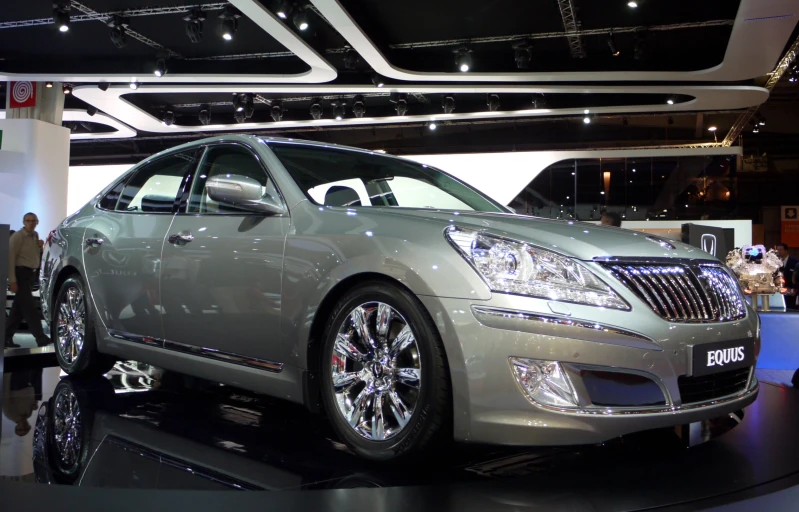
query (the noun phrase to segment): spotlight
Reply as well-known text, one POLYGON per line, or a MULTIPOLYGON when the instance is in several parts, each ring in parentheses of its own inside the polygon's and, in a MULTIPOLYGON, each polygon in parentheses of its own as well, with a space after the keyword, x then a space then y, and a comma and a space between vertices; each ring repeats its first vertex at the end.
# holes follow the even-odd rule
POLYGON ((244 114, 246 119, 251 118, 254 114, 255 109, 254 104, 254 95, 251 93, 246 93, 244 99, 244 114))
POLYGON ((380 88, 384 87, 385 83, 385 78, 379 74, 375 72, 376 73, 373 73, 371 78, 373 83, 376 87, 380 88))
POLYGON ((64 84, 62 87, 62 90, 65 95, 71 94, 73 90, 73 88, 72 86, 68 84, 64 84))
POLYGON ((715 126, 710 126, 709 128, 708 126, 708 131, 713 132, 717 131, 717 127, 715 126))
POLYGON ((201 104, 198 117, 202 125, 206 125, 210 124, 211 116, 211 108, 209 104, 201 104))
POLYGON ((667 100, 667 104, 670 105, 674 105, 675 102, 673 98, 668 98, 667 100))
POLYGON ((759 133, 760 130, 758 125, 755 125, 752 131, 754 132, 752 133, 759 133))
POLYGON ((541 109, 546 107, 547 103, 546 97, 543 93, 533 94, 533 99, 532 101, 534 109, 541 109))
POLYGON ((283 110, 281 102, 277 101, 274 101, 271 106, 270 115, 274 122, 278 122, 282 120, 283 114, 283 110))
POLYGON ((434 131, 437 129, 437 124, 434 122, 436 121, 430 121, 428 124, 428 126, 429 130, 434 131))
POLYGON ((298 10, 295 14, 293 18, 293 22, 296 27, 301 31, 306 30, 309 26, 307 14, 305 10, 298 10))
POLYGON ((312 99, 312 104, 310 110, 311 117, 315 120, 321 120, 323 113, 323 109, 321 105, 321 99, 319 98, 312 99))
POLYGON ((357 52, 350 49, 345 52, 344 61, 344 65, 345 69, 350 70, 355 70, 359 61, 359 56, 357 52))
POLYGON ((528 69, 532 58, 532 46, 530 42, 526 41, 520 41, 513 44, 512 48, 515 50, 514 58, 518 69, 528 69))
POLYGON ((356 118, 362 118, 365 113, 365 106, 364 97, 361 95, 355 95, 353 102, 353 113, 356 118))
POLYGON ((499 109, 500 103, 499 96, 496 94, 488 94, 487 97, 487 105, 490 111, 495 111, 499 109))
POLYGON ((758 114, 756 117, 757 117, 757 124, 760 126, 765 126, 766 122, 764 117, 758 114))
POLYGON ((171 111, 166 111, 163 118, 163 124, 166 126, 171 126, 174 124, 175 120, 175 114, 171 111))
POLYGON ((137 82, 133 81, 129 84, 130 89, 135 90, 136 90, 139 88, 139 84, 137 82))
POLYGON ((450 114, 454 111, 455 107, 455 101, 454 96, 448 95, 443 98, 442 102, 442 106, 445 114, 450 114))
POLYGON ((117 48, 122 48, 126 46, 128 41, 127 27, 129 26, 129 19, 118 15, 115 15, 106 23, 110 30, 109 35, 112 42, 117 48))
POLYGON ((196 7, 191 10, 189 14, 182 19, 186 22, 185 31, 187 36, 192 43, 199 43, 203 37, 203 23, 206 18, 200 7, 196 7))
POLYGON ((93 116, 97 114, 98 110, 96 107, 92 106, 88 106, 86 110, 86 112, 89 116, 93 116))
POLYGON ((620 52, 617 47, 615 42, 615 38, 613 32, 611 31, 608 37, 607 43, 609 48, 612 55, 612 56, 616 57, 620 55, 620 52))
POLYGON ((634 9, 638 7, 638 3, 635 1, 631 1, 627 3, 628 7, 629 7, 634 9))
POLYGON ((241 17, 241 13, 229 4, 218 16, 222 20, 220 28, 222 38, 228 41, 232 40, 235 33, 238 27, 238 18, 241 17))
POLYGON ((344 103, 339 103, 335 105, 334 106, 334 114, 335 120, 340 121, 344 118, 345 112, 344 103))
POLYGON ((245 119, 245 115, 243 111, 236 111, 234 114, 234 118, 237 123, 244 123, 245 119))
POLYGON ((46 88, 53 88, 54 85, 53 82, 46 82, 45 85, 46 88))
POLYGON ((401 116, 405 116, 408 110, 407 99, 403 98, 399 98, 397 101, 396 109, 397 115, 401 116))
POLYGON ((102 91, 107 91, 109 87, 109 84, 106 82, 102 82, 98 84, 98 88, 102 91))
POLYGON ((290 14, 293 8, 292 4, 286 0, 280 0, 277 4, 276 13, 279 18, 286 20, 290 14))
POLYGON ((236 112, 244 112, 245 108, 246 99, 246 95, 243 93, 239 94, 234 94, 234 98, 233 103, 235 113, 236 112))
POLYGON ((153 72, 156 77, 161 77, 167 73, 167 68, 166 59, 162 57, 158 57, 155 68, 153 72))
POLYGON ((456 55, 455 62, 458 70, 462 72, 468 72, 472 65, 471 52, 472 51, 465 47, 461 47, 453 51, 456 55))
POLYGON ((591 122, 591 118, 587 115, 586 115, 583 120, 584 124, 590 124, 591 122))
POLYGON ((69 1, 61 0, 53 4, 53 15, 54 23, 61 32, 68 32, 70 25, 70 14, 71 6, 69 1))

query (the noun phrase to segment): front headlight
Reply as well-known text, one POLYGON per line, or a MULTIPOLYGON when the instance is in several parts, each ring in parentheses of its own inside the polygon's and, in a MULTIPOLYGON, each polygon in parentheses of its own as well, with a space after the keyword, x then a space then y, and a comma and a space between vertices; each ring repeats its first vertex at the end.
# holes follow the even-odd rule
POLYGON ((492 291, 536 297, 559 301, 626 310, 630 309, 629 305, 608 286, 588 269, 574 259, 531 245, 502 238, 472 230, 451 226, 445 233, 447 238, 472 265, 485 280, 492 291))

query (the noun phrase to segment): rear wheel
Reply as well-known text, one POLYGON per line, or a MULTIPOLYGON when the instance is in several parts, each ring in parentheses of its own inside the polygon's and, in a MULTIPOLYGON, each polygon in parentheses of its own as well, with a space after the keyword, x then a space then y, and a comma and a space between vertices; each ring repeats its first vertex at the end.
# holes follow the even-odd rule
POLYGON ((80 276, 75 275, 65 280, 58 292, 54 302, 52 324, 54 332, 51 334, 54 340, 56 356, 60 366, 67 374, 87 377, 103 375, 113 367, 115 361, 113 357, 98 353, 96 334, 90 301, 85 293, 86 288, 80 276))
POLYGON ((327 326, 322 364, 322 393, 326 411, 340 437, 357 454, 373 460, 385 460, 412 457, 431 445, 433 441, 449 431, 451 420, 450 383, 443 346, 433 323, 426 311, 414 296, 403 289, 381 282, 370 282, 355 288, 339 301, 327 326))

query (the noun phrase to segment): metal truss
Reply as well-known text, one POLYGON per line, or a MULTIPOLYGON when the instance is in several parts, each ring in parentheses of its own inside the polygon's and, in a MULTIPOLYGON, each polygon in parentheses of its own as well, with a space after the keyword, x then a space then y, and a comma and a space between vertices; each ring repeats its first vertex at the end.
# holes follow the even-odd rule
MULTIPOLYGON (((199 8, 204 11, 222 10, 229 2, 222 2, 207 4, 186 5, 163 7, 152 7, 100 13, 94 11, 88 13, 79 7, 86 7, 72 0, 71 6, 85 13, 70 16, 70 22, 96 21, 99 16, 103 22, 116 15, 131 17, 171 14, 178 14, 190 12, 193 8, 199 8)), ((47 25, 53 24, 55 20, 51 17, 28 20, 0 22, 0 29, 4 29, 25 27, 47 25)))
POLYGON ((296 54, 286 51, 284 52, 274 52, 254 53, 242 54, 201 57, 186 58, 185 61, 219 61, 236 60, 259 59, 277 58, 286 57, 292 57, 296 54))
POLYGON ((586 58, 586 53, 583 47, 580 32, 581 24, 576 18, 575 8, 572 0, 557 0, 558 6, 560 10, 562 17, 567 39, 569 44, 571 56, 574 58, 586 58))
MULTIPOLYGON (((764 85, 770 92, 795 61, 799 52, 799 36, 791 46, 772 72, 767 76, 769 77, 764 85)), ((731 146, 738 138, 759 108, 759 105, 748 108, 742 113, 730 129, 721 144, 725 146, 731 146)))
MULTIPOLYGON (((388 97, 391 93, 372 93, 368 94, 344 94, 330 95, 308 96, 302 96, 279 98, 282 103, 290 103, 307 101, 311 101, 318 98, 318 99, 331 101, 336 100, 353 98, 357 95, 363 96, 366 99, 380 97, 388 97)), ((220 106, 233 105, 232 101, 222 102, 191 103, 173 104, 170 107, 179 108, 191 108, 198 107, 203 104, 214 106, 220 106)), ((274 100, 266 98, 260 94, 255 94, 253 102, 271 105, 274 100)))
MULTIPOLYGON (((551 32, 477 38, 441 40, 396 44, 387 45, 393 49, 408 49, 432 47, 457 46, 471 44, 506 42, 513 42, 523 40, 563 38, 570 35, 565 32, 551 32)), ((585 30, 579 31, 580 36, 606 35, 612 33, 617 34, 629 32, 633 33, 643 31, 656 32, 724 26, 730 26, 734 25, 734 20, 712 20, 710 21, 651 26, 619 27, 585 30)))

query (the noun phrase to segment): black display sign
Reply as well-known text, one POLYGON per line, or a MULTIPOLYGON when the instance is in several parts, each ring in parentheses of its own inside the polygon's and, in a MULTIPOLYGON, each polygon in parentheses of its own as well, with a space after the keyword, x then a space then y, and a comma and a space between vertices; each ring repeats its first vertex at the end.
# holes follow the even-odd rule
POLYGON ((708 343, 693 346, 692 376, 702 376, 752 366, 754 362, 754 343, 750 338, 743 340, 738 340, 708 343))

